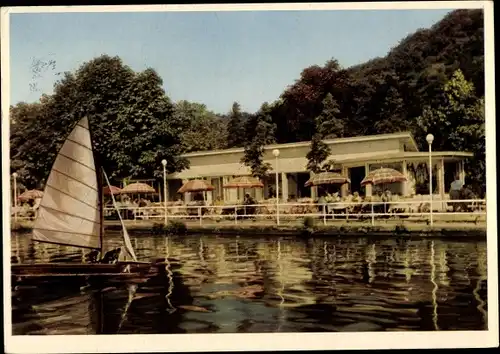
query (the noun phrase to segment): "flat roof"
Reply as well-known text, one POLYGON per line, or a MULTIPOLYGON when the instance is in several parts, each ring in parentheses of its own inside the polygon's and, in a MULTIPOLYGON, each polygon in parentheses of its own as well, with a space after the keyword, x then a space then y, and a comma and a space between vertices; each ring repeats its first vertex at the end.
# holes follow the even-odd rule
MULTIPOLYGON (((410 145, 410 148, 415 151, 419 151, 417 145, 411 133, 409 132, 400 132, 398 133, 382 134, 362 136, 331 139, 324 139, 323 141, 328 145, 347 143, 351 143, 372 141, 392 139, 399 139, 407 141, 410 145)), ((205 156, 244 152, 244 148, 232 148, 230 149, 216 150, 191 152, 181 155, 184 157, 190 157, 205 156)), ((298 142, 279 144, 273 144, 264 146, 264 150, 293 148, 298 147, 307 147, 312 143, 309 141, 304 141, 302 142, 298 142)))
MULTIPOLYGON (((365 164, 400 162, 404 160, 409 161, 416 161, 427 162, 429 157, 428 152, 379 152, 377 153, 364 153, 341 155, 333 159, 336 164, 352 167, 361 166, 365 164)), ((195 165, 183 171, 169 175, 169 179, 176 178, 189 178, 206 177, 229 176, 236 176, 251 175, 250 168, 239 162, 234 162, 226 163, 222 161, 218 164, 204 165, 195 165)), ((303 156, 302 157, 284 158, 280 159, 279 166, 279 172, 286 173, 307 172, 307 158, 303 156)), ((432 153, 433 159, 443 159, 448 162, 453 161, 458 161, 473 156, 473 153, 467 152, 437 151, 432 153)), ((270 171, 273 171, 274 166, 272 163, 270 171)), ((273 162, 268 159, 263 162, 273 162)))
MULTIPOLYGON (((364 157, 348 157, 344 159, 340 158, 334 161, 340 164, 366 163, 389 162, 397 162, 402 160, 413 161, 420 161, 427 162, 429 158, 429 152, 400 152, 398 153, 387 153, 381 156, 376 155, 371 157, 368 156, 364 157)), ((432 151, 432 159, 443 159, 446 161, 455 161, 462 160, 466 158, 473 157, 474 153, 468 152, 442 151, 432 151)))

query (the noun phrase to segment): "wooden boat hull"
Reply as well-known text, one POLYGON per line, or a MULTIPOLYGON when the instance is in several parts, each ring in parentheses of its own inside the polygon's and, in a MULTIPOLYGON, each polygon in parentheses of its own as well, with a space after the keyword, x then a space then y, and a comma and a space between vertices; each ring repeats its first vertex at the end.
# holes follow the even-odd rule
POLYGON ((23 264, 11 264, 11 275, 18 279, 29 278, 52 277, 110 277, 131 278, 138 278, 136 277, 148 278, 157 274, 159 269, 157 264, 148 262, 120 262, 113 264, 87 263, 57 263, 23 264))

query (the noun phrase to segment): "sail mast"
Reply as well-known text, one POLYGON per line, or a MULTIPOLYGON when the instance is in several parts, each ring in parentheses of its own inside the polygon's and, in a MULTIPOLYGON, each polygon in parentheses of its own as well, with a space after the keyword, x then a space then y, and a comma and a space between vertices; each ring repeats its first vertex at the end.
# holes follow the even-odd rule
POLYGON ((94 161, 97 177, 98 199, 99 216, 100 224, 99 236, 100 242, 100 250, 102 256, 104 247, 104 198, 103 187, 104 185, 103 180, 103 176, 102 161, 100 157, 99 153, 96 152, 95 147, 94 135, 93 134, 92 125, 89 120, 88 124, 93 155, 94 161))

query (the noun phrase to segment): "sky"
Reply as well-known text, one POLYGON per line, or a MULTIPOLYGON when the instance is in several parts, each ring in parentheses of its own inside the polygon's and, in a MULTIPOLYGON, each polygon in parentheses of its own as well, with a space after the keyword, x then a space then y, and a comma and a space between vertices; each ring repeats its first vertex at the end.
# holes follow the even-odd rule
POLYGON ((117 55, 134 70, 140 71, 150 67, 156 70, 163 79, 165 92, 173 101, 186 100, 202 103, 217 113, 228 113, 233 102, 237 100, 245 111, 254 112, 265 102, 274 102, 285 89, 299 78, 302 70, 310 65, 323 65, 328 59, 336 58, 343 67, 356 65, 376 57, 385 56, 399 41, 420 28, 428 28, 443 18, 450 10, 323 10, 316 11, 172 12, 112 13, 56 13, 12 14, 10 19, 11 91, 11 104, 37 101, 43 93, 50 94, 60 72, 73 71, 84 63, 101 54, 117 55), (37 62, 46 62, 55 60, 55 67, 47 67, 35 72, 32 65, 37 62))

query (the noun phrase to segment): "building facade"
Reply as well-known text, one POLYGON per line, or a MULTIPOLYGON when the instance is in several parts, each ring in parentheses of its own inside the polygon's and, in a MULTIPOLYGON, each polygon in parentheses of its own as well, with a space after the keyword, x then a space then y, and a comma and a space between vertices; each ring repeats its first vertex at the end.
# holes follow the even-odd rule
MULTIPOLYGON (((190 162, 189 169, 168 176, 168 190, 169 200, 178 200, 184 198, 185 202, 191 199, 190 192, 183 196, 176 193, 182 184, 191 179, 205 179, 215 187, 214 192, 205 194, 208 202, 216 199, 228 202, 234 202, 243 198, 244 193, 249 193, 259 200, 274 197, 277 190, 281 201, 289 201, 307 197, 316 198, 322 191, 315 187, 309 188, 303 186, 313 174, 307 170, 307 160, 306 156, 310 149, 310 141, 303 142, 269 145, 265 147, 263 160, 272 167, 264 181, 264 187, 250 190, 226 189, 222 187, 233 178, 239 176, 251 175, 251 170, 240 162, 244 154, 244 148, 237 148, 215 151, 192 152, 184 155, 190 162), (272 152, 277 148, 280 156, 276 159, 272 152), (276 171, 278 171, 278 185, 276 185, 276 171)), ((334 139, 324 140, 332 153, 327 160, 333 160, 337 171, 350 178, 351 183, 338 188, 341 196, 356 192, 369 197, 374 191, 371 185, 363 187, 359 184, 367 173, 381 167, 391 167, 401 172, 409 178, 407 182, 391 184, 383 187, 405 197, 424 192, 417 190, 417 174, 426 170, 429 162, 429 151, 419 151, 411 133, 399 133, 334 139)), ((472 156, 470 152, 451 152, 433 151, 432 156, 434 193, 443 200, 451 183, 457 174, 464 182, 464 160, 472 156)))

